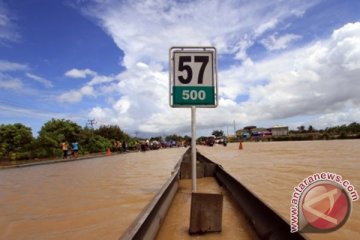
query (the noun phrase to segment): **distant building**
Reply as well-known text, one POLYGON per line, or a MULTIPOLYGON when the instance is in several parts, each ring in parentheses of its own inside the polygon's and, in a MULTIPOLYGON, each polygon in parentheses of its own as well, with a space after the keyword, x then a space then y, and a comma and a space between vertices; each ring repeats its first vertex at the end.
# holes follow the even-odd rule
POLYGON ((256 126, 248 126, 244 127, 244 130, 250 132, 251 132, 252 129, 256 128, 256 126))
POLYGON ((288 126, 284 126, 276 125, 270 128, 259 128, 255 126, 250 126, 244 127, 244 129, 236 131, 236 136, 241 139, 246 140, 256 140, 254 141, 265 140, 270 138, 273 136, 286 136, 289 134, 289 130, 288 126))
POLYGON ((236 133, 236 138, 239 139, 247 140, 249 137, 250 139, 251 133, 247 130, 237 130, 236 133))
POLYGON ((285 136, 289 134, 289 130, 288 126, 284 126, 276 125, 271 128, 272 136, 285 136))

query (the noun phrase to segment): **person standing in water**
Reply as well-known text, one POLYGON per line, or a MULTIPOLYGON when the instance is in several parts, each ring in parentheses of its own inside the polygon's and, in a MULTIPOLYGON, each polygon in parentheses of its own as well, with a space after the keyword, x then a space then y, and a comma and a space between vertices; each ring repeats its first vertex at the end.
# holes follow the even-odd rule
POLYGON ((65 140, 64 139, 60 145, 62 149, 63 153, 63 159, 67 159, 68 151, 68 146, 65 140))
POLYGON ((74 158, 77 158, 78 156, 78 149, 79 151, 78 146, 78 142, 76 141, 72 143, 72 153, 74 158))

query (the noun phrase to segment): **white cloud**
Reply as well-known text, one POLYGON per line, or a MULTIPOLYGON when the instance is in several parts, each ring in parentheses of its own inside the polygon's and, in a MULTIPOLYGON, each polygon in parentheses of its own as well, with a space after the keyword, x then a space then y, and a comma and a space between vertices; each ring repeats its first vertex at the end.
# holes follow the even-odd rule
POLYGON ((273 58, 229 70, 225 75, 229 81, 224 83, 225 91, 224 95, 232 99, 239 94, 249 93, 249 100, 240 104, 237 111, 247 113, 246 121, 258 121, 262 119, 272 120, 290 118, 296 116, 313 115, 323 119, 327 116, 341 115, 345 114, 350 122, 356 120, 349 109, 355 110, 359 108, 360 100, 360 86, 359 82, 360 66, 356 64, 360 59, 360 54, 358 42, 360 38, 360 23, 348 24, 334 32, 330 38, 305 47, 282 54, 273 58), (238 93, 227 90, 238 86, 238 93), (235 80, 240 78, 243 84, 235 80), (246 91, 245 84, 249 84, 246 91))
POLYGON ((86 78, 88 76, 96 76, 97 74, 96 72, 89 69, 79 69, 73 68, 65 73, 65 76, 72 78, 86 78))
POLYGON ((97 107, 95 107, 89 112, 89 117, 92 118, 96 119, 97 123, 100 125, 116 124, 120 126, 121 126, 122 129, 130 130, 129 126, 133 126, 134 122, 136 122, 136 119, 133 119, 126 115, 121 117, 122 118, 117 118, 114 114, 114 109, 97 107))
POLYGON ((278 20, 276 19, 270 19, 269 21, 264 23, 258 27, 256 28, 255 33, 256 36, 260 36, 264 33, 271 29, 275 28, 278 23, 278 20))
POLYGON ((119 114, 123 114, 127 112, 129 109, 131 105, 131 102, 130 102, 128 97, 123 97, 115 103, 113 107, 115 108, 113 109, 119 113, 119 114))
POLYGON ((113 76, 103 76, 97 75, 95 76, 94 76, 88 84, 91 85, 97 85, 107 83, 109 83, 117 79, 113 76))
POLYGON ((171 46, 188 45, 216 45, 219 54, 228 54, 234 58, 241 59, 241 63, 219 72, 219 107, 215 109, 198 109, 198 129, 217 128, 232 124, 233 120, 243 125, 249 124, 266 123, 270 126, 288 119, 293 119, 299 116, 312 118, 317 124, 322 121, 338 121, 347 117, 350 122, 358 116, 353 109, 359 109, 360 100, 359 67, 360 60, 359 41, 360 23, 348 24, 335 31, 329 38, 289 51, 287 48, 291 42, 300 38, 294 34, 276 35, 272 32, 290 16, 301 17, 309 7, 317 2, 307 3, 300 1, 273 1, 267 4, 255 0, 245 4, 229 1, 194 1, 190 2, 158 1, 154 5, 152 1, 140 2, 127 2, 117 3, 113 1, 87 6, 87 13, 99 19, 102 26, 125 54, 122 64, 127 68, 115 77, 109 76, 95 77, 86 84, 95 87, 97 93, 116 93, 118 97, 117 101, 113 96, 109 106, 103 107, 98 106, 93 108, 89 115, 105 124, 112 123, 120 124, 121 128, 154 133, 182 133, 190 129, 190 109, 171 109, 168 104, 169 95, 167 66, 168 62, 168 50, 171 46), (263 38, 265 34, 272 36, 262 42, 270 49, 284 49, 281 55, 273 55, 266 59, 254 60, 249 58, 247 51, 253 44, 263 38))
POLYGON ((88 115, 100 122, 105 121, 110 114, 111 116, 111 110, 107 108, 94 107, 88 115))
POLYGON ((52 88, 53 86, 52 82, 48 80, 34 74, 30 73, 24 73, 24 72, 32 69, 26 64, 17 63, 4 60, 0 60, 0 74, 1 88, 9 90, 15 91, 24 95, 33 95, 31 96, 40 95, 37 89, 31 87, 31 84, 25 84, 28 83, 23 78, 23 73, 27 77, 37 82, 41 83, 44 87, 48 88, 52 88), (21 72, 21 77, 19 76, 21 72))
POLYGON ((5 44, 7 43, 5 42, 15 42, 19 40, 20 39, 20 35, 15 30, 15 24, 14 20, 15 16, 10 12, 7 6, 4 2, 0 1, 0 45, 5 44))
POLYGON ((4 60, 0 60, 0 72, 4 72, 19 71, 25 71, 29 69, 29 68, 26 64, 22 64, 13 62, 6 61, 4 60))
POLYGON ((27 77, 40 83, 46 87, 47 88, 52 88, 53 86, 52 82, 48 80, 38 76, 30 73, 26 73, 26 75, 27 77))
MULTIPOLYGON (((15 72, 28 70, 30 68, 25 64, 21 64, 19 63, 2 60, 0 60, 0 89, 12 90, 17 91, 22 91, 24 87, 23 83, 19 78, 12 76, 13 74, 11 73, 15 72)), ((1 7, 1 2, 0 4, 0 9, 1 7)))
POLYGON ((251 42, 257 37, 268 30, 273 28, 284 19, 298 14, 290 10, 295 8, 304 11, 317 2, 306 3, 302 1, 272 1, 268 2, 260 1, 239 2, 234 0, 212 1, 201 0, 181 2, 180 1, 146 1, 118 2, 114 1, 96 2, 83 8, 84 12, 99 19, 102 26, 109 34, 117 45, 125 54, 123 61, 124 66, 130 68, 138 62, 148 63, 153 62, 167 64, 168 58, 168 49, 172 46, 193 46, 216 45, 220 54, 227 53, 234 53, 245 50, 237 44, 245 40, 251 42), (254 25, 259 27, 254 29, 254 25))
POLYGON ((301 36, 294 34, 286 34, 278 37, 277 34, 274 34, 260 41, 268 50, 277 50, 286 49, 289 45, 291 43, 301 38, 301 36))
POLYGON ((360 119, 360 110, 358 106, 348 106, 350 107, 344 110, 345 111, 338 112, 334 112, 326 114, 321 115, 316 119, 306 124, 308 125, 312 124, 312 125, 317 127, 319 129, 324 129, 327 127, 331 127, 345 124, 349 124, 351 122, 358 122, 358 119, 360 119))
POLYGON ((75 103, 81 101, 84 96, 95 96, 95 94, 94 90, 92 86, 83 86, 81 89, 77 90, 72 90, 68 92, 62 94, 56 99, 60 102, 67 103, 75 103))
POLYGON ((73 89, 60 95, 57 99, 58 102, 71 103, 76 103, 82 100, 84 96, 89 96, 96 97, 102 95, 107 95, 113 93, 117 91, 117 85, 112 82, 118 81, 117 76, 106 76, 100 75, 88 69, 84 70, 77 70, 73 69, 67 72, 67 76, 71 76, 75 78, 85 77, 88 75, 93 75, 94 77, 85 84, 79 89, 73 89), (96 90, 94 89, 96 86, 96 90))
POLYGON ((12 118, 17 117, 24 118, 24 117, 32 119, 40 119, 46 121, 47 121, 52 118, 55 118, 64 119, 62 118, 75 120, 84 119, 84 117, 78 114, 69 114, 54 112, 50 112, 42 111, 38 109, 26 107, 21 107, 4 104, 0 102, 0 118, 12 118))
POLYGON ((236 55, 235 54, 235 59, 240 60, 246 60, 248 58, 247 53, 247 49, 253 45, 254 43, 254 41, 249 39, 246 37, 246 38, 240 41, 239 41, 238 45, 238 49, 236 55))
POLYGON ((341 65, 350 71, 354 70, 358 70, 360 67, 360 57, 359 59, 360 51, 360 32, 359 30, 360 26, 360 22, 355 23, 351 23, 347 24, 342 28, 335 31, 332 36, 333 41, 331 47, 333 48, 331 52, 331 56, 333 61, 342 61, 341 65), (335 59, 339 57, 341 59, 335 59))
POLYGON ((7 76, 0 73, 0 89, 11 90, 21 90, 23 87, 23 83, 18 79, 11 78, 7 76))
MULTIPOLYGON (((112 107, 94 107, 89 116, 98 118, 109 123, 116 123, 125 128, 148 132, 174 132, 188 128, 190 115, 188 109, 173 109, 169 107, 168 74, 166 70, 168 63, 168 51, 171 46, 181 46, 212 45, 216 46, 219 54, 233 54, 238 59, 246 60, 243 65, 249 67, 253 64, 247 55, 247 49, 252 46, 257 38, 272 30, 285 19, 291 16, 298 16, 299 11, 303 12, 317 2, 305 3, 301 1, 273 1, 267 4, 262 1, 240 2, 234 0, 218 1, 183 1, 132 1, 118 2, 114 1, 100 2, 95 1, 83 8, 84 13, 98 19, 100 24, 111 37, 124 54, 123 64, 127 70, 121 72, 114 81, 111 76, 93 79, 91 83, 99 91, 105 93, 115 93, 120 96, 118 100, 112 100, 112 107), (295 8, 300 9, 296 13, 290 10, 295 8)), ((201 127, 218 126, 236 117, 244 117, 244 114, 240 112, 235 100, 241 94, 249 94, 251 86, 262 81, 262 79, 250 79, 255 76, 249 68, 243 68, 238 71, 235 67, 230 71, 220 73, 224 80, 220 79, 220 91, 221 97, 219 109, 204 110, 204 116, 200 115, 201 127), (241 72, 246 73, 248 78, 245 83, 233 76, 243 77, 241 72)))

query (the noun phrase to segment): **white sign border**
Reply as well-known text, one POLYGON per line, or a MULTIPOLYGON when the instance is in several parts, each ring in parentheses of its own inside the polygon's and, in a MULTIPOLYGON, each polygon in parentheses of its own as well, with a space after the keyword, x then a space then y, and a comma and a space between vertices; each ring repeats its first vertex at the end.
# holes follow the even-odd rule
POLYGON ((175 47, 171 47, 169 51, 169 103, 170 107, 175 108, 190 108, 194 106, 197 108, 216 108, 218 105, 218 95, 217 62, 217 55, 216 48, 211 46, 202 46, 204 47, 198 46, 199 47, 191 46, 187 46, 179 47, 181 46, 177 46, 175 47), (215 104, 213 105, 177 105, 173 103, 173 86, 175 85, 174 72, 173 68, 174 66, 174 52, 178 52, 180 51, 185 52, 189 51, 194 52, 212 52, 213 54, 213 78, 215 90, 214 96, 215 98, 215 104))

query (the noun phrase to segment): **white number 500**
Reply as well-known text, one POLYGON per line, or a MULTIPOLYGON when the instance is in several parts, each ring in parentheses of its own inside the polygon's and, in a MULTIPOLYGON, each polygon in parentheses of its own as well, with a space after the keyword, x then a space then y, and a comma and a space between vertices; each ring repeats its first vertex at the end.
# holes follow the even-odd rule
POLYGON ((203 90, 198 91, 196 90, 183 90, 182 93, 182 99, 185 100, 201 100, 205 100, 206 98, 206 92, 203 90))

